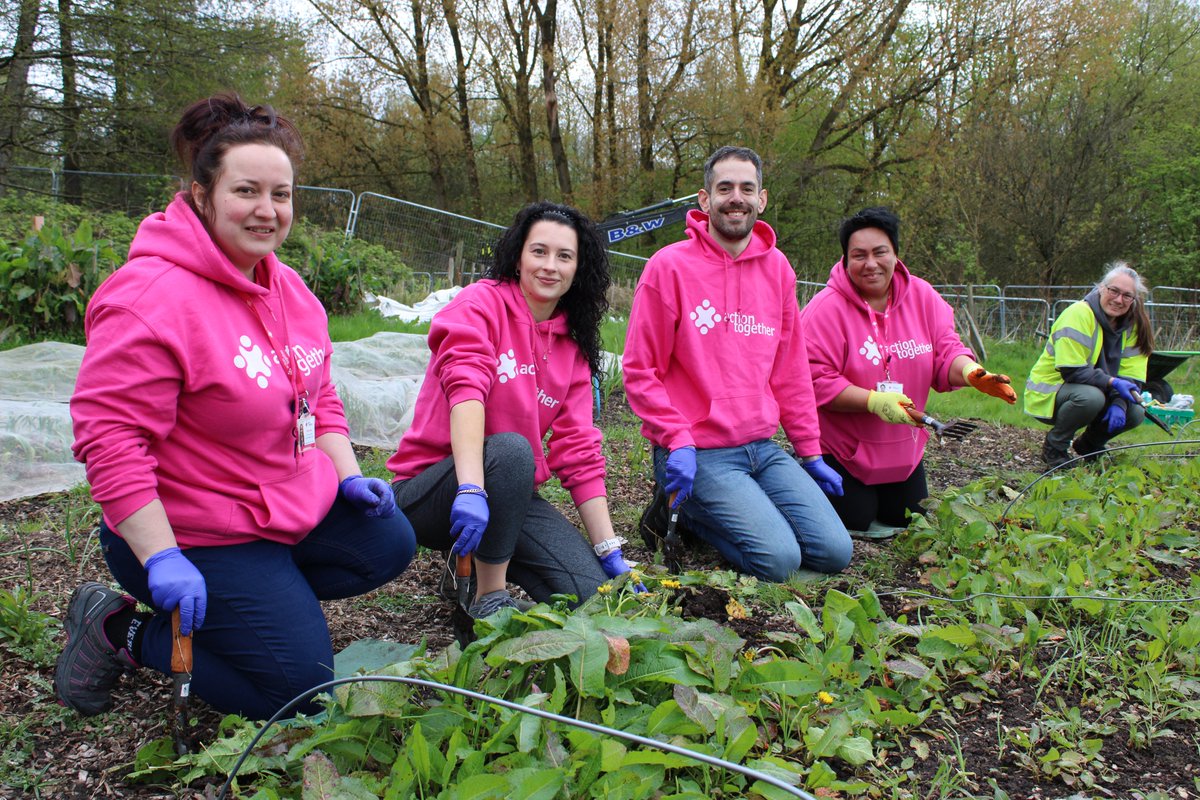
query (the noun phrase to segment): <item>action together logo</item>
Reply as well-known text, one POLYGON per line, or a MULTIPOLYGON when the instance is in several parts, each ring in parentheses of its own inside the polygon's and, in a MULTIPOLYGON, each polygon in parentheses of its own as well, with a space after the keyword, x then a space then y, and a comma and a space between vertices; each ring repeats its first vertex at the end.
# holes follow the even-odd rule
MULTIPOLYGON (((266 389, 273 372, 271 364, 279 365, 278 356, 273 352, 269 360, 261 347, 253 342, 249 335, 241 335, 238 341, 238 352, 233 359, 234 366, 242 371, 262 389, 266 389)), ((324 349, 308 350, 299 344, 291 347, 291 357, 298 370, 307 377, 324 363, 325 353, 324 349)), ((285 357, 289 354, 285 350, 285 357)))
POLYGON ((883 349, 869 334, 858 352, 873 364, 877 365, 881 363, 885 351, 901 359, 913 359, 921 355, 932 353, 933 349, 932 344, 927 342, 919 343, 912 338, 890 344, 883 349))
MULTIPOLYGON (((513 380, 519 375, 536 375, 536 367, 532 364, 519 364, 515 357, 515 350, 511 348, 507 351, 502 353, 497 361, 497 376, 500 383, 505 384, 513 380)), ((561 401, 545 393, 539 385, 537 395, 538 404, 551 408, 557 406, 561 401)))
POLYGON ((732 312, 722 316, 707 298, 690 313, 690 318, 703 335, 714 329, 717 323, 724 320, 734 332, 747 336, 754 335, 775 336, 777 328, 760 323, 752 314, 743 314, 739 312, 732 312))

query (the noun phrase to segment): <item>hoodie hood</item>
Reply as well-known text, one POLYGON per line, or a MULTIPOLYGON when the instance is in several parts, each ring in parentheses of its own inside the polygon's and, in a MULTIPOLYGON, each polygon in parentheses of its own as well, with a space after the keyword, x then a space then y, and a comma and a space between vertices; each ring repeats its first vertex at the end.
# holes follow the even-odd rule
POLYGON ((262 279, 261 283, 249 280, 229 259, 213 239, 202 221, 186 201, 184 193, 180 191, 163 212, 154 213, 143 220, 130 247, 129 261, 140 258, 160 258, 216 283, 225 285, 245 295, 266 295, 279 274, 279 262, 273 252, 256 264, 256 273, 262 279))
POLYGON ((751 233, 751 238, 746 248, 736 259, 732 259, 724 248, 709 233, 709 214, 696 209, 687 212, 685 229, 688 237, 694 240, 702 249, 706 256, 721 261, 729 261, 742 262, 765 256, 774 249, 776 242, 776 234, 768 224, 760 219, 756 220, 751 233))
MULTIPOLYGON (((865 314, 871 309, 849 277, 848 271, 843 260, 838 260, 831 269, 827 285, 847 299, 851 307, 859 309, 865 314)), ((889 311, 900 307, 909 294, 912 281, 912 277, 906 266, 898 259, 893 273, 890 287, 891 293, 888 307, 889 311)))

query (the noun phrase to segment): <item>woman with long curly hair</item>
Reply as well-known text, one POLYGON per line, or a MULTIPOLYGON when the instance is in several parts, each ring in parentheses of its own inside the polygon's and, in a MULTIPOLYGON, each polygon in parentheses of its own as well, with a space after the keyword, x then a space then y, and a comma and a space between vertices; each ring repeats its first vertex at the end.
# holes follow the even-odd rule
POLYGON ((612 526, 607 503, 601 434, 592 421, 592 377, 601 369, 600 324, 607 308, 608 262, 599 235, 587 217, 567 206, 542 201, 523 208, 500 238, 485 278, 463 289, 432 321, 428 342, 432 355, 415 407, 413 423, 389 461, 397 503, 414 526, 420 545, 474 557, 476 590, 468 612, 477 619, 517 605, 506 588, 509 578, 539 602, 558 594, 572 594, 582 601, 607 579, 630 571, 612 526), (575 502, 591 543, 537 491, 553 472, 575 502))

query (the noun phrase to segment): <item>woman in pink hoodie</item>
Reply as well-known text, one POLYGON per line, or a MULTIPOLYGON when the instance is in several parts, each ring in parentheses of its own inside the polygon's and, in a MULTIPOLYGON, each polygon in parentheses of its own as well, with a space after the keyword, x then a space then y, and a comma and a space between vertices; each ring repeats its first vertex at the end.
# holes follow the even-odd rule
POLYGON ((897 256, 900 220, 887 208, 875 207, 862 210, 842 223, 839 236, 844 258, 832 267, 827 285, 801 311, 820 424, 822 450, 831 466, 843 476, 843 496, 829 498, 850 531, 866 531, 875 520, 888 527, 907 526, 907 514, 921 513, 920 502, 929 496, 922 461, 928 433, 911 410, 924 409, 931 390, 946 392, 967 385, 1013 404, 1016 398, 1007 376, 990 373, 977 363, 955 331, 953 310, 927 282, 911 274, 897 256))
POLYGON ((572 594, 582 601, 607 579, 629 571, 609 517, 600 431, 593 425, 592 377, 601 370, 600 325, 607 307, 608 265, 601 239, 588 219, 573 208, 541 201, 523 208, 501 237, 485 279, 464 288, 432 321, 428 342, 432 356, 415 405, 414 420, 387 466, 397 475, 393 486, 398 504, 413 523, 422 546, 474 557, 476 593, 468 612, 477 619, 516 605, 505 586, 509 577, 538 602, 556 594, 572 594), (537 490, 554 473, 573 497, 591 544, 537 490))
POLYGON ((99 539, 110 572, 132 597, 97 583, 84 584, 72 595, 65 622, 69 642, 57 662, 54 683, 60 701, 86 715, 107 711, 120 674, 143 665, 171 674, 172 610, 179 610, 183 635, 193 634, 193 692, 218 709, 253 718, 268 718, 288 701, 332 676, 333 648, 319 601, 358 595, 379 587, 403 571, 415 551, 414 535, 384 481, 362 477, 349 441, 343 408, 330 376, 331 345, 325 311, 297 274, 273 254, 289 233, 300 139, 294 126, 267 106, 250 107, 232 93, 203 99, 185 110, 171 138, 192 179, 165 211, 145 218, 130 247, 129 260, 96 291, 84 318, 88 344, 71 402, 76 458, 85 463, 92 494, 103 510, 99 539), (155 610, 138 612, 134 598, 155 610))

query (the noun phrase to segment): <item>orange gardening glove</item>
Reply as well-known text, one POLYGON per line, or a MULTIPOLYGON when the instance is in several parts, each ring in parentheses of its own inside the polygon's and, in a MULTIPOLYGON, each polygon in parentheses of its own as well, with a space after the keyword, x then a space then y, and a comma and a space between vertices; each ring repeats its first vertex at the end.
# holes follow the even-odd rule
POLYGON ((1012 387, 1010 378, 1006 375, 988 372, 984 367, 975 362, 970 362, 963 369, 963 376, 966 383, 982 393, 1001 399, 1010 404, 1016 404, 1016 393, 1012 387))

